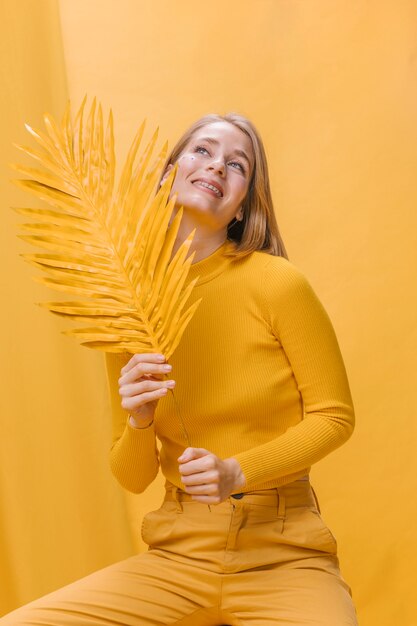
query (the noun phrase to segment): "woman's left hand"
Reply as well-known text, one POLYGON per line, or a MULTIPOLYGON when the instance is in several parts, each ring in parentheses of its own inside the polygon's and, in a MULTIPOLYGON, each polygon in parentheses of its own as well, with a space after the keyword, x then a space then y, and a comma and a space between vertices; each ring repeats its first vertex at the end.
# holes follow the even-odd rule
POLYGON ((178 459, 179 463, 179 471, 181 475, 181 479, 185 487, 185 492, 191 495, 193 500, 203 503, 210 504, 217 504, 227 499, 232 493, 236 491, 245 484, 245 478, 239 464, 236 459, 230 458, 222 460, 214 454, 205 449, 188 447, 178 459))

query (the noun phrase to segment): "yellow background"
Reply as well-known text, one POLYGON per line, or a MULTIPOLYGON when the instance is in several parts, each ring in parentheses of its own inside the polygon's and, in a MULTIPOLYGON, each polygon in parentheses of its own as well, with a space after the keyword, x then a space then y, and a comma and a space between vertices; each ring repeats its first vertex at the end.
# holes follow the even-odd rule
POLYGON ((342 571, 353 590, 361 626, 417 625, 412 599, 416 564, 415 518, 416 426, 413 398, 416 385, 416 326, 417 6, 414 0, 253 0, 197 2, 193 0, 7 0, 0 3, 1 150, 1 337, 0 538, 1 560, 0 609, 2 613, 133 552, 139 546, 140 515, 156 505, 161 493, 161 478, 141 496, 125 496, 110 474, 107 458, 111 430, 103 354, 86 349, 59 333, 69 325, 33 304, 57 297, 31 279, 37 273, 17 255, 34 250, 16 237, 21 220, 8 206, 34 206, 31 198, 8 183, 14 175, 5 164, 23 159, 11 142, 33 144, 22 123, 39 127, 44 110, 61 117, 68 95, 76 108, 85 94, 98 96, 106 109, 114 109, 119 165, 140 122, 147 116, 149 134, 156 124, 171 144, 189 124, 204 113, 236 111, 250 117, 264 136, 278 221, 291 260, 305 272, 332 319, 346 364, 357 415, 357 429, 349 442, 312 469, 312 481, 319 495, 324 517, 338 538, 342 571))

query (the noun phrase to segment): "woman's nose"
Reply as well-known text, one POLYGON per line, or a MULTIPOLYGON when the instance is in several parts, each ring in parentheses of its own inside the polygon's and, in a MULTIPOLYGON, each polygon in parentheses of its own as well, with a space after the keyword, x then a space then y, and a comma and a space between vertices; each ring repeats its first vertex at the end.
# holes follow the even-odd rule
POLYGON ((213 170, 222 175, 224 175, 225 169, 225 164, 223 160, 221 159, 217 159, 212 161, 208 164, 208 168, 209 170, 213 170))

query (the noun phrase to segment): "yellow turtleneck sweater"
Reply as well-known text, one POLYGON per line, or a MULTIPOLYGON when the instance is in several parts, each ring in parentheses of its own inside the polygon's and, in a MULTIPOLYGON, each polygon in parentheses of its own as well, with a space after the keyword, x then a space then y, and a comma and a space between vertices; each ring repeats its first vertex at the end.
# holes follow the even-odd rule
MULTIPOLYGON (((311 465, 345 442, 353 432, 354 410, 344 364, 331 321, 304 274, 287 259, 258 251, 239 261, 223 255, 235 245, 228 240, 208 257, 191 265, 188 280, 200 277, 187 303, 203 298, 169 362, 173 368, 169 376, 176 381, 174 392, 192 446, 205 448, 222 458, 234 457, 241 467, 247 483, 240 491, 271 488, 290 482, 308 473, 311 465)), ((128 413, 121 408, 118 381, 120 370, 133 355, 105 354, 114 424, 114 438, 110 456, 112 471, 122 486, 133 492, 142 492, 156 476, 160 465, 163 473, 170 482, 182 488, 177 459, 187 446, 171 391, 159 400, 153 425, 144 429, 134 429, 128 422, 128 413), (160 453, 156 444, 156 437, 160 442, 160 453)))

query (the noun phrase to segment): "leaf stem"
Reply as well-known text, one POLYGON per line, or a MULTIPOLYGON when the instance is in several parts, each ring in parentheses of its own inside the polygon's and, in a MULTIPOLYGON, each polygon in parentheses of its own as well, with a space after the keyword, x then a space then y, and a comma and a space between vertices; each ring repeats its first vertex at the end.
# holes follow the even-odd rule
POLYGON ((191 447, 191 443, 190 438, 187 431, 180 411, 178 402, 177 401, 174 394, 174 390, 170 389, 169 391, 171 392, 173 400, 177 410, 179 419, 181 426, 182 431, 187 447, 191 447))

